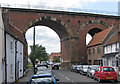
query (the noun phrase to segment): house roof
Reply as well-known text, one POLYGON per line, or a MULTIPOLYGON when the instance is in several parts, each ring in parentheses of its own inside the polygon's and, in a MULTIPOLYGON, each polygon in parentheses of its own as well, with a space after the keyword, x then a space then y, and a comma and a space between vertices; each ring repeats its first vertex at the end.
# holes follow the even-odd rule
POLYGON ((112 29, 113 28, 109 28, 107 29, 106 29, 96 34, 95 35, 92 39, 88 45, 88 47, 99 44, 101 44, 104 40, 108 34, 112 29))
POLYGON ((118 32, 117 31, 115 32, 111 35, 110 39, 107 40, 106 44, 104 44, 104 46, 107 45, 117 42, 118 42, 118 32))
POLYGON ((61 56, 61 54, 59 53, 51 53, 51 56, 61 56))

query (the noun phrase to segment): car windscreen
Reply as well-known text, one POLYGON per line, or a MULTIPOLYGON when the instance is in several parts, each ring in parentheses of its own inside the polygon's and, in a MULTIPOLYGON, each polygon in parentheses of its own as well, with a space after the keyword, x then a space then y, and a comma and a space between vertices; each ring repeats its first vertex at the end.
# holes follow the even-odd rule
POLYGON ((48 76, 45 76, 41 77, 36 77, 32 78, 31 83, 32 84, 53 84, 53 78, 49 76, 47 77, 48 76))
POLYGON ((46 67, 38 67, 38 71, 41 71, 48 70, 46 67))
POLYGON ((92 69, 90 70, 95 70, 100 66, 94 66, 90 68, 92 69))
POLYGON ((83 66, 83 69, 88 69, 88 66, 83 66))
POLYGON ((114 71, 114 68, 104 68, 101 70, 106 71, 114 71))

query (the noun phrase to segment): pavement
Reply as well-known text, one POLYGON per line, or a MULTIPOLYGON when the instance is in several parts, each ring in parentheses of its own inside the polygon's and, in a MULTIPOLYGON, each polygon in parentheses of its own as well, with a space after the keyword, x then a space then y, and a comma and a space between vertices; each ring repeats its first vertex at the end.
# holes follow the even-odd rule
POLYGON ((118 82, 120 82, 120 76, 118 76, 118 82))
POLYGON ((34 74, 34 70, 32 69, 28 69, 28 70, 25 75, 17 80, 16 81, 14 84, 22 83, 26 83, 25 84, 29 81, 30 77, 34 74))
MULTIPOLYGON (((25 75, 17 80, 14 84, 25 83, 26 84, 27 82, 28 80, 29 82, 30 77, 34 74, 34 70, 33 69, 29 69, 25 75)), ((118 76, 118 81, 120 84, 120 76, 118 76)))

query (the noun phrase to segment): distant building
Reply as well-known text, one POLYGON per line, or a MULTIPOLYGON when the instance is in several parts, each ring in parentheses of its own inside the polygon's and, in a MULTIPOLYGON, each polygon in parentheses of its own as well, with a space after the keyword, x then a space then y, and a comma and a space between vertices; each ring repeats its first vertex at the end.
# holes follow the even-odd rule
POLYGON ((51 62, 61 62, 61 54, 59 53, 51 53, 51 55, 49 57, 48 61, 51 62))

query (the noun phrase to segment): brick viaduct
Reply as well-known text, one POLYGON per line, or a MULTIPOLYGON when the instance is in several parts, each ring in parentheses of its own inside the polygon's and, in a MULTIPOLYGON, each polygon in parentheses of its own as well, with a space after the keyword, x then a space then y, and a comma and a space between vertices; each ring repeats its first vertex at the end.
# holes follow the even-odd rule
POLYGON ((61 11, 43 10, 24 9, 8 8, 3 8, 3 18, 5 26, 6 31, 17 37, 19 39, 24 43, 24 54, 28 55, 27 54, 26 52, 27 50, 27 43, 25 38, 25 34, 28 29, 34 26, 43 25, 43 26, 47 26, 54 30, 59 36, 61 41, 61 53, 63 61, 62 65, 64 68, 68 68, 71 64, 88 62, 87 61, 87 57, 86 42, 86 36, 88 32, 91 36, 94 36, 94 34, 99 32, 112 26, 113 23, 113 21, 117 28, 119 28, 119 17, 115 16, 100 15, 96 14, 83 13, 69 12, 61 11))

